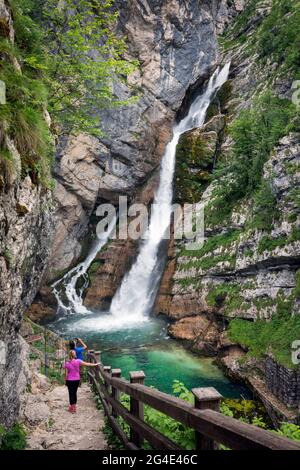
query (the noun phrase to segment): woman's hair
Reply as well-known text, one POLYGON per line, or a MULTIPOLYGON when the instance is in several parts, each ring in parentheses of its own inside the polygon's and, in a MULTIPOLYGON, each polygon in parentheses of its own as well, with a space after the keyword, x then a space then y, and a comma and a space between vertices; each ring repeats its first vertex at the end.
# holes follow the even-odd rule
POLYGON ((72 339, 69 343, 69 346, 71 350, 75 349, 75 343, 72 339))
POLYGON ((69 354, 69 358, 70 360, 75 359, 76 359, 76 352, 74 350, 70 350, 69 354))

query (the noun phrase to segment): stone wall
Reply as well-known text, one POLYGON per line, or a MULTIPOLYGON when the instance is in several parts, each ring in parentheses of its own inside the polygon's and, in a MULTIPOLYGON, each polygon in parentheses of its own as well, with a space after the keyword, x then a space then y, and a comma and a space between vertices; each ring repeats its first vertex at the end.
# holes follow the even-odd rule
POLYGON ((282 402, 288 406, 292 407, 296 407, 300 405, 300 368, 294 370, 286 368, 282 365, 278 364, 271 356, 267 356, 265 363, 265 378, 267 387, 271 393, 272 393, 282 402))

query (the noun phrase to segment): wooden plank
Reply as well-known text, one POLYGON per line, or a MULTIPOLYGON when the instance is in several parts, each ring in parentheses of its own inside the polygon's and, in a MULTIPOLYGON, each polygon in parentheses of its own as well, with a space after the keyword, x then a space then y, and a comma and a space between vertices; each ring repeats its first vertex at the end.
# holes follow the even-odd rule
MULTIPOLYGON (((220 401, 222 397, 216 389, 212 387, 204 387, 200 388, 195 388, 191 390, 194 396, 195 404, 195 409, 212 409, 219 412, 220 408, 220 401)), ((204 435, 196 431, 196 450, 219 450, 219 444, 213 440, 208 438, 204 435)))
POLYGON ((111 426, 113 429, 115 433, 120 440, 125 446, 126 447, 131 450, 139 450, 139 449, 134 443, 130 442, 127 436, 117 421, 113 416, 109 414, 109 407, 104 397, 101 392, 100 388, 95 379, 95 378, 91 372, 89 372, 90 377, 92 381, 93 381, 104 408, 105 414, 106 414, 111 426))
MULTIPOLYGON (((110 396, 105 388, 102 384, 96 384, 96 387, 100 396, 102 395, 105 397, 105 401, 110 403, 115 411, 133 428, 138 432, 152 445, 154 449, 160 450, 161 449, 178 450, 182 450, 182 448, 156 430, 146 423, 138 418, 130 414, 130 412, 119 402, 115 400, 110 396)), ((103 403, 103 397, 102 400, 103 403)))
MULTIPOLYGON (((120 399, 120 392, 117 388, 113 387, 111 389, 111 396, 117 401, 121 400, 120 399)), ((112 377, 121 378, 121 369, 112 369, 112 377)), ((116 410, 112 409, 112 414, 116 419, 117 415, 116 410)))
POLYGON ((26 342, 29 343, 36 342, 34 341, 39 341, 44 339, 44 336, 40 334, 35 334, 37 335, 32 335, 26 338, 26 342))
MULTIPOLYGON (((138 418, 142 421, 144 421, 144 405, 142 401, 135 400, 132 396, 130 399, 130 413, 138 418)), ((145 375, 143 371, 135 371, 130 373, 130 384, 144 384, 145 375)), ((143 439, 139 432, 135 432, 135 428, 130 428, 130 440, 135 443, 138 447, 142 447, 143 443, 143 439)))

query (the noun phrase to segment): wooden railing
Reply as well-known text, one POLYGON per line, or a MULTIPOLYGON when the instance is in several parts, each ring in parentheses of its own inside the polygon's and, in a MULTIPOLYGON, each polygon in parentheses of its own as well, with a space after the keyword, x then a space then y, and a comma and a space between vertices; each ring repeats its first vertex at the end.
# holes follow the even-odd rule
MULTIPOLYGON (((121 377, 121 370, 101 365, 89 370, 88 374, 90 383, 94 385, 103 405, 104 411, 114 432, 123 443, 126 448, 133 450, 141 449, 145 439, 155 450, 165 449, 172 450, 181 450, 181 447, 152 427, 144 421, 144 404, 149 406, 176 420, 195 431, 196 450, 217 450, 220 444, 224 444, 228 448, 236 450, 300 450, 300 444, 279 435, 245 423, 233 418, 222 415, 219 411, 221 396, 213 387, 192 389, 196 402, 192 405, 183 400, 151 388, 144 385, 145 374, 141 371, 130 373, 130 382, 121 377), (130 436, 126 435, 117 419, 119 415, 130 426, 130 436), (130 396, 130 409, 126 408, 120 401, 120 392, 130 396)), ((88 351, 88 362, 100 362, 100 352, 88 351)))

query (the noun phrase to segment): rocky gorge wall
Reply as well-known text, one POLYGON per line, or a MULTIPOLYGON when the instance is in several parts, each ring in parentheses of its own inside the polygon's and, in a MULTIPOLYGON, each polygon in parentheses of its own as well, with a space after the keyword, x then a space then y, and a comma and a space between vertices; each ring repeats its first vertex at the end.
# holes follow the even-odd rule
MULTIPOLYGON (((21 178, 21 157, 13 141, 8 134, 5 123, 1 118, 0 127, 1 155, 0 161, 3 166, 3 152, 2 144, 9 149, 14 165, 6 168, 6 173, 1 165, 0 185, 0 424, 9 427, 15 422, 19 411, 20 394, 26 387, 29 377, 26 362, 26 345, 19 332, 24 312, 32 302, 39 288, 50 250, 50 246, 53 229, 52 217, 53 211, 51 191, 35 183, 30 175, 21 178)), ((1 36, 7 38, 13 44, 15 37, 10 7, 8 3, 0 0, 0 11, 1 36)), ((20 72, 20 64, 13 58, 14 67, 20 72)), ((1 53, 1 60, 7 60, 6 55, 1 53)))
MULTIPOLYGON (((177 151, 176 196, 178 201, 201 202, 205 205, 205 245, 195 252, 185 250, 183 243, 177 242, 169 249, 169 262, 163 278, 155 309, 157 314, 163 314, 172 321, 169 331, 172 336, 184 341, 193 350, 201 354, 218 356, 220 364, 235 378, 259 377, 266 383, 270 396, 274 395, 288 406, 299 406, 299 399, 288 378, 298 376, 291 361, 291 340, 283 345, 282 336, 289 338, 288 328, 294 329, 294 339, 300 338, 299 309, 299 277, 300 257, 299 225, 300 152, 299 125, 294 126, 295 131, 282 134, 264 161, 262 146, 258 151, 262 162, 260 188, 233 203, 227 196, 231 196, 228 177, 233 183, 244 170, 243 162, 224 177, 214 178, 211 184, 210 174, 218 160, 226 166, 235 151, 233 134, 229 131, 238 123, 236 139, 241 139, 245 130, 250 147, 256 145, 251 139, 251 119, 246 123, 238 120, 257 105, 258 97, 266 93, 275 94, 267 106, 275 109, 276 98, 281 100, 280 109, 292 107, 293 82, 294 72, 287 68, 282 72, 281 66, 270 58, 264 63, 260 59, 258 45, 265 24, 274 17, 278 2, 248 2, 249 11, 236 22, 222 40, 224 61, 231 60, 230 80, 219 94, 208 113, 206 125, 199 131, 193 131, 181 137, 177 151), (269 330, 270 344, 272 335, 277 336, 270 349, 277 350, 272 369, 269 359, 259 367, 251 359, 247 368, 244 355, 250 348, 251 354, 266 354, 259 342, 269 345, 261 330, 273 322, 278 322, 277 329, 269 330), (217 201, 223 185, 229 190, 220 206, 217 201), (282 329, 285 322, 294 326, 282 329), (240 319, 249 321, 241 324, 240 319)), ((290 124, 298 118, 294 107, 293 116, 285 121, 290 124)), ((263 106, 265 117, 268 108, 263 106)), ((252 120, 260 119, 257 113, 252 120)), ((275 111, 271 121, 276 120, 275 111)), ((248 155, 244 149, 244 160, 248 155)))

